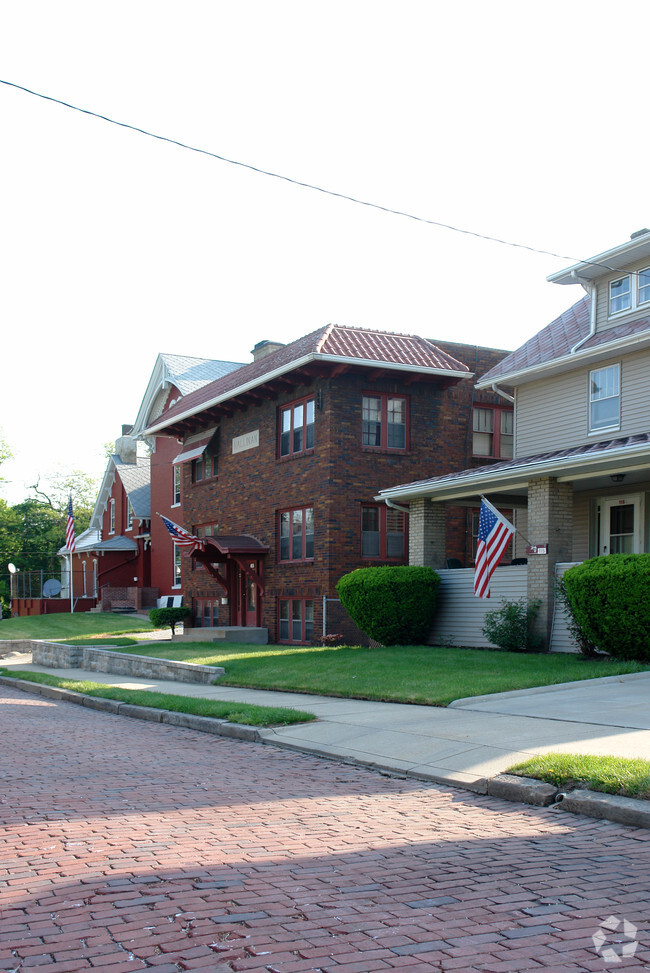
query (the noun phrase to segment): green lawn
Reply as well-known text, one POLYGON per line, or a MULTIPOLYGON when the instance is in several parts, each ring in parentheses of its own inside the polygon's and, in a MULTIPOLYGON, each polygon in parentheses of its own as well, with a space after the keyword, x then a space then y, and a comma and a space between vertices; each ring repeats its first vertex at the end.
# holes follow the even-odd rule
POLYGON ((0 667, 0 675, 61 688, 91 696, 112 699, 137 705, 209 717, 252 726, 269 726, 288 725, 315 720, 314 714, 284 707, 269 707, 230 701, 210 700, 144 690, 130 690, 87 681, 79 681, 62 678, 46 673, 12 670, 0 667))
POLYGON ((97 637, 126 634, 141 631, 152 631, 153 627, 148 620, 111 613, 79 613, 53 614, 0 620, 0 639, 41 639, 53 641, 83 638, 87 636, 97 637))
POLYGON ((177 644, 165 642, 142 645, 122 651, 196 663, 224 666, 226 673, 218 682, 223 685, 315 693, 328 695, 444 706, 458 698, 646 670, 649 665, 611 660, 591 660, 578 655, 546 655, 423 646, 394 647, 370 649, 357 647, 292 647, 203 643, 177 644))
POLYGON ((639 759, 559 753, 542 754, 509 769, 507 773, 539 779, 563 789, 584 788, 619 795, 650 800, 650 761, 639 759))

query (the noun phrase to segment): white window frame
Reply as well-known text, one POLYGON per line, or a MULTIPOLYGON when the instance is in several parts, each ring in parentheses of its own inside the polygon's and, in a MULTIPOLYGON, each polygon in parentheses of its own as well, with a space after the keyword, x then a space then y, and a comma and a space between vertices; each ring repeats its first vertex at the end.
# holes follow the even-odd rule
POLYGON ((173 465, 173 500, 172 507, 177 507, 181 505, 181 469, 180 464, 173 465))
POLYGON ((650 267, 646 267, 637 272, 637 306, 641 306, 650 303, 650 267), (641 296, 641 292, 644 288, 647 290, 648 296, 642 299, 641 296), (641 285, 641 275, 647 275, 647 282, 641 285))
POLYGON ((111 498, 109 501, 109 534, 115 534, 115 499, 111 498))
POLYGON ((173 548, 173 580, 172 589, 180 589, 182 586, 182 564, 181 560, 182 554, 180 545, 174 543, 173 548))
POLYGON ((608 311, 609 317, 612 317, 629 312, 633 309, 633 280, 631 274, 625 274, 609 282, 608 289, 608 311), (612 288, 616 285, 621 283, 626 280, 628 281, 628 290, 621 296, 628 295, 628 306, 612 309, 612 302, 621 298, 613 297, 612 292, 612 288))
POLYGON ((132 502, 127 498, 127 521, 125 531, 131 531, 133 527, 134 512, 132 502))
POLYGON ((599 435, 604 432, 621 430, 621 363, 617 362, 590 370, 588 376, 588 431, 590 435, 599 435), (616 383, 617 387, 616 394, 608 395, 596 398, 592 396, 592 387, 594 376, 600 373, 609 371, 615 369, 617 378, 616 383), (617 399, 618 403, 618 412, 616 421, 599 425, 595 423, 593 415, 593 407, 595 403, 604 401, 608 399, 617 399))

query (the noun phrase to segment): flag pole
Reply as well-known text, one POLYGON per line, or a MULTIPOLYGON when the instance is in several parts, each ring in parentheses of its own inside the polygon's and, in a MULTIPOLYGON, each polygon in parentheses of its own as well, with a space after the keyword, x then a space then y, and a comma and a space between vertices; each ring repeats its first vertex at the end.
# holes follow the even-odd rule
POLYGON ((74 613, 73 583, 73 564, 72 562, 73 556, 72 552, 69 552, 69 575, 70 591, 71 613, 74 613))

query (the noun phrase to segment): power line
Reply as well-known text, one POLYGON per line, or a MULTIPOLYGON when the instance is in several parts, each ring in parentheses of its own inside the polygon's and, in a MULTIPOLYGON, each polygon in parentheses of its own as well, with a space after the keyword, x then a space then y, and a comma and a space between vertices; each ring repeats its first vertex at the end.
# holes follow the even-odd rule
POLYGON ((0 83, 42 99, 99 119, 106 122, 173 145, 186 150, 205 155, 225 163, 239 167, 304 188, 393 215, 399 216, 486 241, 568 261, 600 267, 611 272, 616 269, 604 264, 554 252, 480 233, 365 200, 309 183, 247 163, 229 158, 214 152, 195 146, 177 140, 75 105, 6 80, 0 79, 0 83))

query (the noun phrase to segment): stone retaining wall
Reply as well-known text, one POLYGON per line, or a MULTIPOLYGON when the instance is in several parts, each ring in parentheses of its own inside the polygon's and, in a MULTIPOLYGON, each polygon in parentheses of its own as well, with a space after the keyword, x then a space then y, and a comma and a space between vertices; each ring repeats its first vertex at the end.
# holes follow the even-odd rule
POLYGON ((14 640, 12 644, 12 651, 31 652, 33 663, 49 668, 58 669, 80 668, 92 672, 100 672, 127 675, 140 678, 170 680, 180 682, 211 684, 226 671, 223 668, 126 654, 103 649, 44 642, 35 640, 14 640))

